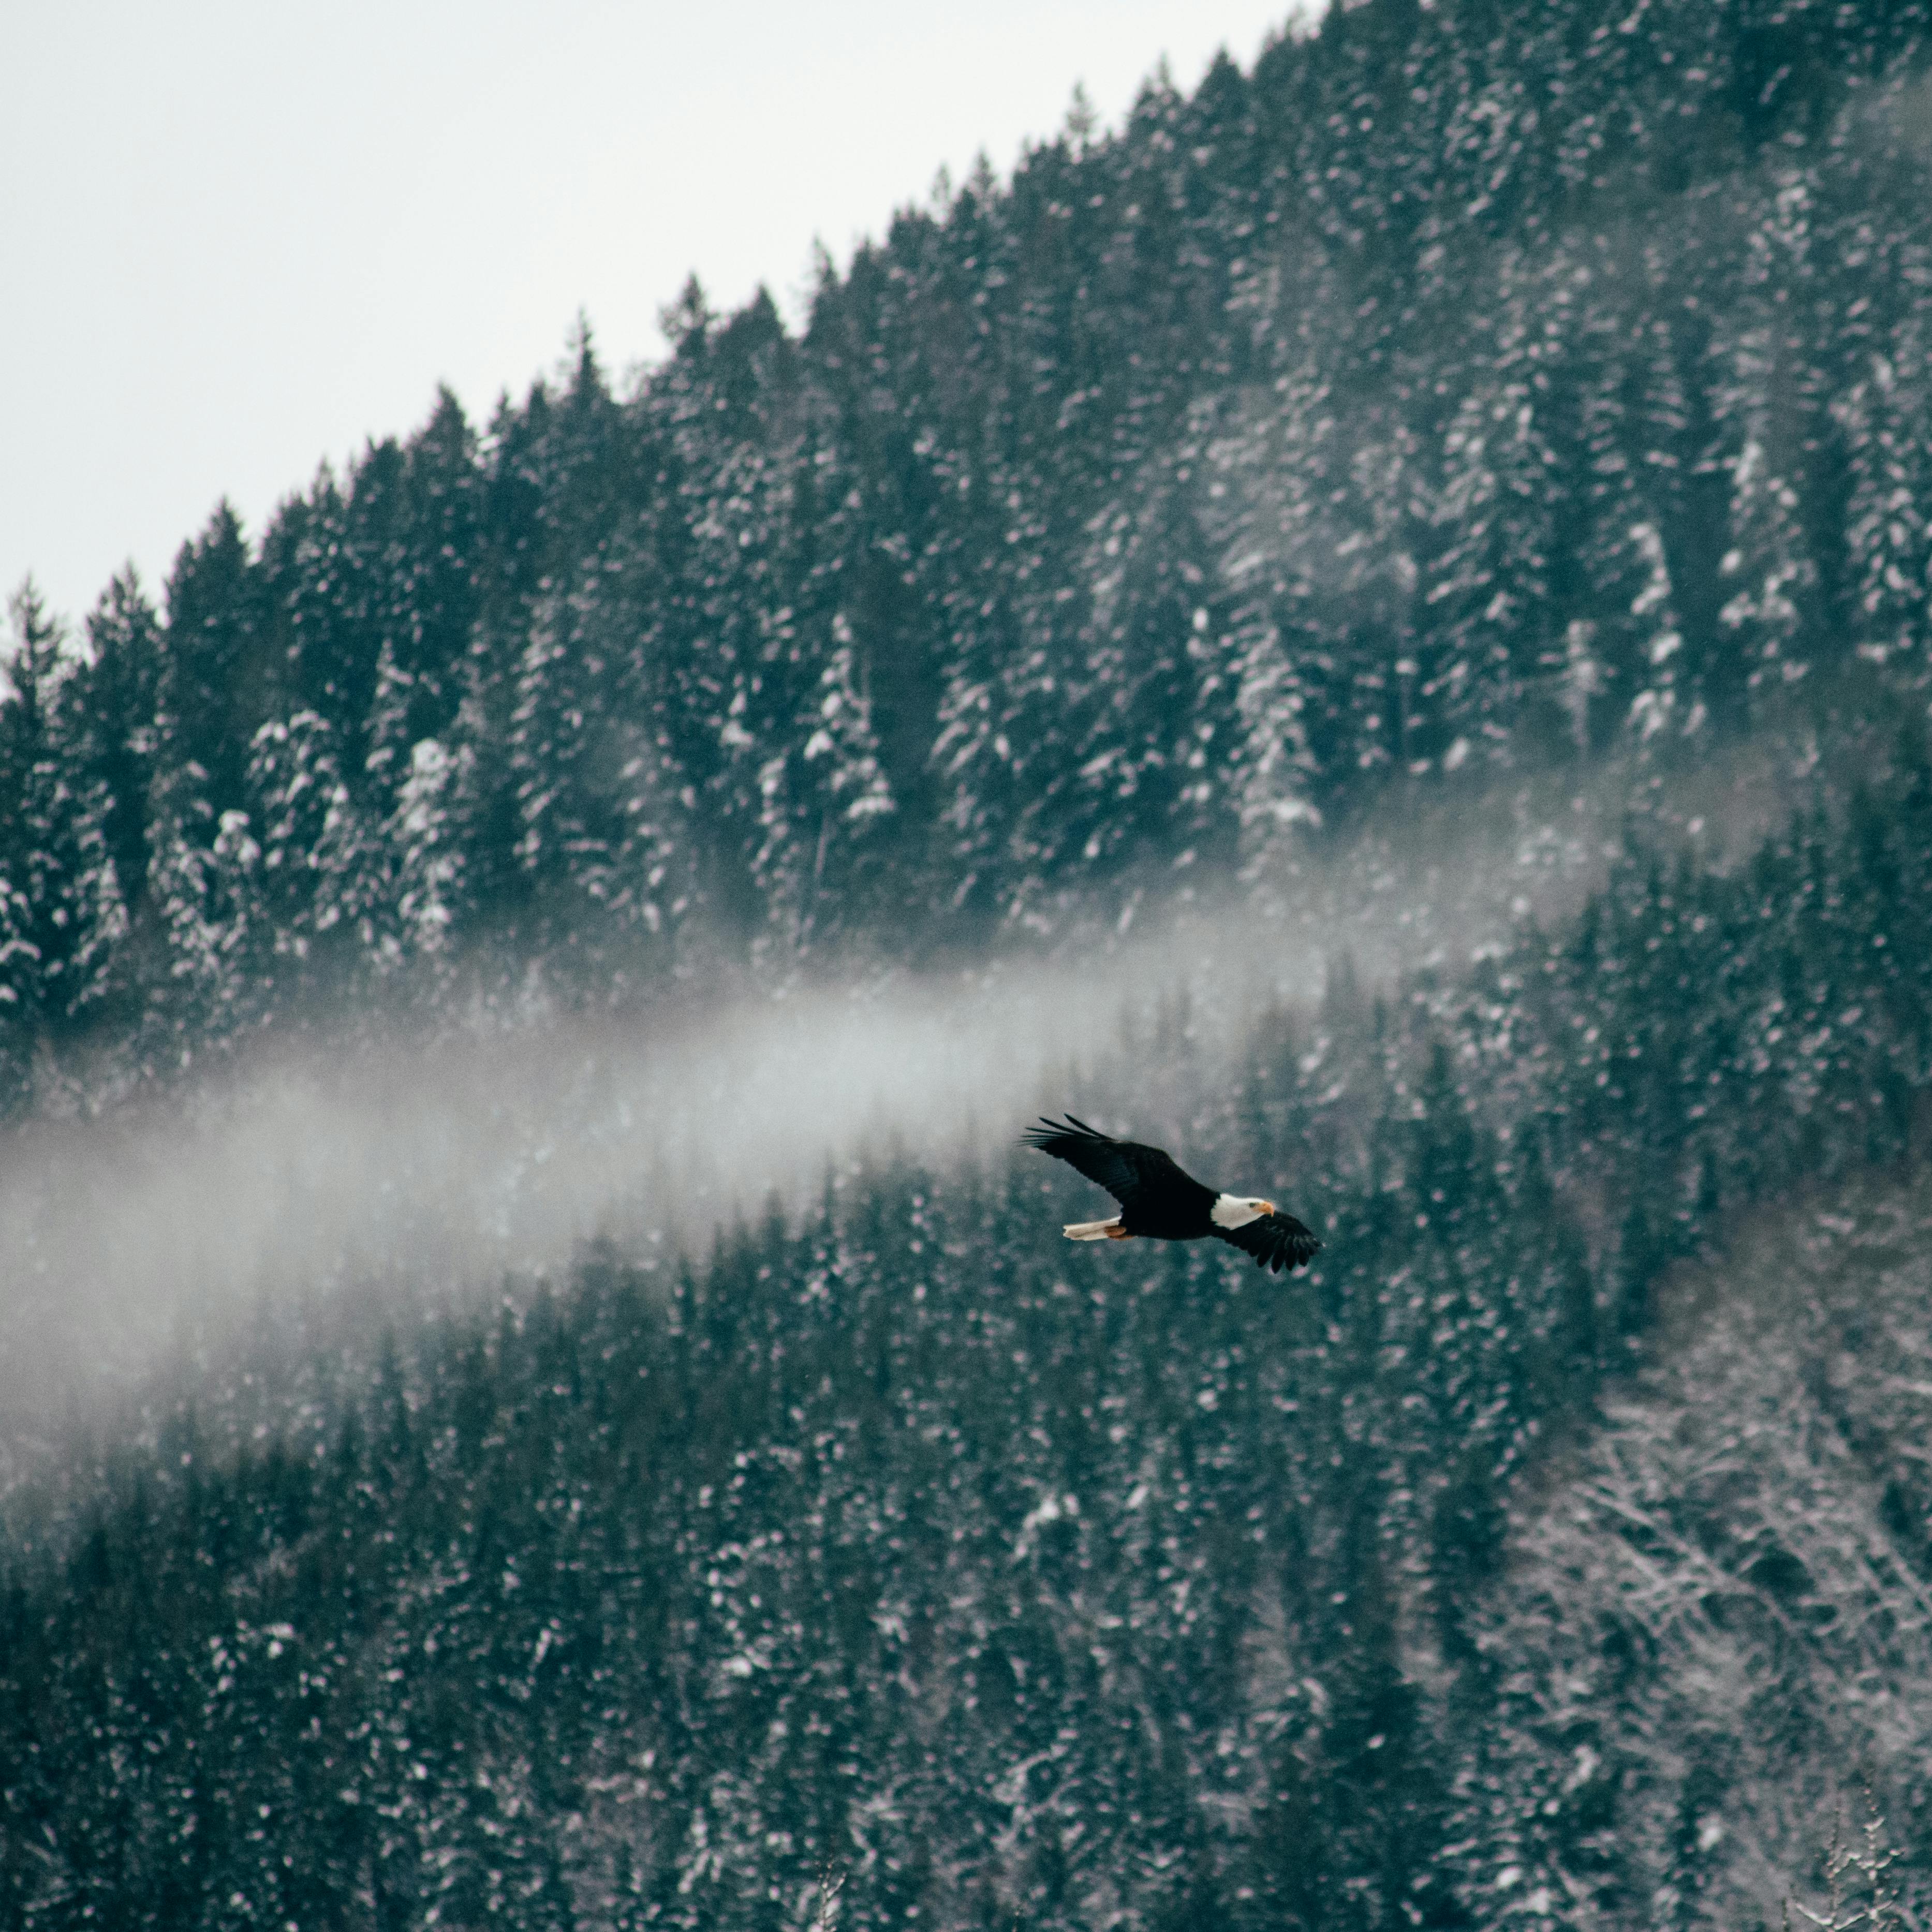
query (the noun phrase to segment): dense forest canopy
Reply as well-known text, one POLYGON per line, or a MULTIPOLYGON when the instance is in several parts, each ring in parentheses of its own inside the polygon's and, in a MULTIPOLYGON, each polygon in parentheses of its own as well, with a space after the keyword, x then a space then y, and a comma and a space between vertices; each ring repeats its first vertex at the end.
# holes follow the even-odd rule
POLYGON ((1170 1000, 1042 1100, 1170 1142, 1191 1166, 1292 1202, 1327 1245, 1287 1288, 1216 1249, 1066 1250, 1057 1229, 1090 1196, 1034 1156, 838 1168, 808 1208, 740 1219, 689 1258, 603 1241, 490 1308, 398 1297, 366 1330, 290 1348, 277 1314, 0 1499, 0 1924, 720 1928, 862 1927, 1765 1926, 1819 1890, 1834 1808, 1872 1803, 1906 1908, 1932 1886, 1932 1502, 1921 1423, 1932 1374, 1932 19, 1912 0, 1366 0, 1182 92, 1156 80, 1114 133, 1076 122, 1000 181, 984 169, 823 275, 797 332, 764 298, 720 316, 692 286, 667 314, 671 353, 619 394, 583 332, 563 371, 476 425, 446 395, 422 430, 293 495, 256 537, 224 508, 182 549, 158 602, 124 577, 73 635, 23 590, 0 721, 0 1092, 22 1147, 50 1096, 93 1096, 326 1008, 568 999, 635 1010, 674 988, 1058 942, 1186 890, 1262 898, 1360 828, 1607 772, 1684 796, 1699 765, 1755 751, 1792 808, 1762 838, 1616 838, 1598 890, 1371 982, 1337 953, 1319 999, 1255 1005, 1223 1042, 1170 1000))
POLYGON ((216 1369, 14 1510, 0 1588, 0 1901, 16 1923, 772 1926, 808 1922, 821 1873, 842 1878, 844 1923, 1260 1927, 1484 1924, 1512 1904, 1581 1926, 1772 1923, 1781 1888, 1802 1888, 1861 1772, 1924 1880, 1932 1508, 1917 1426, 1932 1376, 1924 1247, 1899 1253, 1898 1206, 1837 1275, 1792 1259, 1857 1246, 1853 1220, 1790 1204, 1809 1190, 1898 1185, 1925 1154, 1932 980, 1922 950, 1877 942, 1932 925, 1932 765, 1919 739, 1840 827, 1808 814, 1732 874, 1639 850, 1560 934, 1528 929, 1467 976, 1426 970, 1375 1000, 1339 974, 1318 1011, 1257 1012, 1230 1066, 1167 1008, 1069 1099, 1106 1119, 1162 1114, 1214 1172, 1292 1176, 1328 1248, 1289 1292, 1216 1246, 1067 1251, 1055 1230, 1082 1188, 1020 1153, 952 1175, 890 1164, 832 1184, 812 1211, 726 1228, 701 1263, 589 1251, 567 1282, 486 1317, 419 1318, 383 1345, 216 1369), (1734 1231, 1758 1282, 1717 1334, 1632 1390, 1672 1269, 1721 1266, 1734 1231))
POLYGON ((823 274, 798 334, 765 299, 715 316, 694 285, 666 315, 676 352, 619 396, 584 333, 565 373, 474 424, 446 394, 421 430, 294 494, 253 540, 225 506, 181 550, 159 601, 120 578, 70 641, 29 587, 17 599, 0 752, 0 1054, 12 1096, 80 1042, 142 1066, 296 1010, 315 989, 428 983, 463 958, 623 998, 707 964, 872 944, 902 953, 1053 929, 1070 904, 1112 904, 1186 872, 1263 874, 1299 840, 1412 783, 1459 784, 1635 740, 1694 748, 1854 676, 1863 703, 1921 689, 1927 648, 1925 19, 1916 4, 1372 3, 1276 40, 1247 74, 1222 58, 1190 96, 1155 80, 1117 133, 1074 124, 999 181, 986 170, 823 274))

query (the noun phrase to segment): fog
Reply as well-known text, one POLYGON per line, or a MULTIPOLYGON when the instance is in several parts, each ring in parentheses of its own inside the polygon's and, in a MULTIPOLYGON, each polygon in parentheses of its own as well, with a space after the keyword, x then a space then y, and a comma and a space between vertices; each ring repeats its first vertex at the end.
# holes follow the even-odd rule
MULTIPOLYGON (((1371 982, 1427 960, 1457 967, 1523 919, 1558 920, 1595 878, 1633 798, 1628 773, 1607 773, 1587 796, 1516 792, 1408 818, 1400 848, 1365 834, 1262 885, 1238 904, 1175 893, 1157 916, 1132 899, 1055 952, 928 976, 860 971, 840 985, 747 996, 724 1009, 640 1025, 586 1016, 416 1040, 370 1026, 329 1052, 264 1040, 214 1074, 107 1117, 30 1122, 0 1144, 0 1251, 6 1258, 6 1346, 0 1358, 0 1449, 49 1436, 140 1387, 158 1364, 210 1362, 228 1328, 278 1302, 315 1304, 354 1288, 363 1316, 418 1298, 500 1293, 506 1278, 556 1274, 586 1238, 602 1234, 647 1257, 704 1246, 718 1221, 778 1198, 793 1204, 869 1152, 896 1151, 936 1165, 1005 1150, 1034 1114, 1075 1102, 1081 1070, 1100 1067, 1155 1002, 1184 992, 1198 1050, 1222 1052, 1262 1004, 1313 1003, 1336 956, 1371 982)), ((1734 770, 1691 788, 1748 831, 1766 816, 1774 783, 1734 770)), ((1652 784, 1650 811, 1670 837, 1709 838, 1681 784, 1666 812, 1652 784)), ((1177 1126, 1152 1093, 1136 1126, 1150 1135, 1177 1126)))
MULTIPOLYGON (((1070 1070, 1104 1055, 1130 1009, 1185 977, 1206 988, 1253 979, 1232 921, 1188 920, 1165 940, 1118 946, 1098 968, 1042 961, 938 976, 866 976, 852 986, 743 998, 724 1010, 634 1027, 587 1016, 428 1043, 376 1036, 324 1055, 262 1046, 187 1095, 110 1120, 48 1122, 18 1140, 0 1183, 0 1244, 9 1258, 10 1312, 0 1395, 14 1430, 132 1384, 156 1358, 208 1352, 209 1335, 274 1294, 309 1297, 382 1282, 398 1297, 442 1295, 560 1269, 579 1243, 601 1233, 648 1256, 705 1244, 715 1223, 778 1197, 793 1204, 865 1154, 894 1151, 940 1164, 1010 1141, 1035 1110, 1060 1103, 1070 1070)), ((1319 991, 1321 956, 1292 952, 1270 976, 1290 997, 1319 991)))

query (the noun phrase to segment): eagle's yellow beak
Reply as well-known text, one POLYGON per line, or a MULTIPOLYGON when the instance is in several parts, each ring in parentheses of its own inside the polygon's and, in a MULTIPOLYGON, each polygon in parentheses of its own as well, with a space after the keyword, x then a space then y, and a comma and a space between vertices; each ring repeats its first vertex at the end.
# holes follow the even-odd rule
POLYGON ((1266 1214, 1271 1216, 1276 1214, 1278 1210, 1273 1202, 1264 1200, 1259 1204, 1266 1214))

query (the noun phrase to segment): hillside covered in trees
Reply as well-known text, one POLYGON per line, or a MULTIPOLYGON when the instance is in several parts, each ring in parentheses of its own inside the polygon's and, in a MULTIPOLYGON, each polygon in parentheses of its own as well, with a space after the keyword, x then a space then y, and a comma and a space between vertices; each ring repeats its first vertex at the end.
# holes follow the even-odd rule
POLYGON ((1309 1274, 1275 1282, 1221 1249, 1064 1246, 1091 1192, 1035 1156, 834 1166, 818 1198, 728 1224, 691 1256, 592 1242, 566 1272, 296 1337, 278 1308, 0 1486, 0 1926, 614 1928, 1026 1928, 1766 1927, 1820 1891, 1833 1814, 1876 1807, 1905 1923, 1932 1905, 1932 1492, 1922 1422, 1932 1378, 1932 763, 1931 20, 1913 0, 1366 0, 1182 93, 1156 80, 1117 132, 1073 122, 1002 182, 982 171, 823 275, 802 329, 681 298, 667 359, 618 394, 584 335, 562 374, 476 425, 446 396, 418 434, 314 482, 252 537, 224 510, 184 548, 158 602, 124 578, 71 637, 25 591, 0 719, 0 1160, 52 1098, 92 1097, 332 1011, 610 1004, 1057 944, 1188 890, 1260 900, 1362 828, 1636 776, 1652 800, 1756 747, 1782 799, 1768 836, 1623 828, 1594 891, 1372 980, 1336 953, 1319 1000, 1255 1004, 1222 1040, 1166 1001, 1042 1096, 1292 1204, 1328 1244, 1309 1274))
POLYGON ((411 1320, 382 1347, 282 1365, 274 1400, 218 1371, 152 1408, 147 1428, 14 1506, 0 1582, 0 1909, 14 1924, 756 1927, 806 1924, 830 1871, 848 1925, 1462 1926, 1514 1908, 1579 1926, 1773 1923, 1784 1892, 1808 1894, 1832 1814, 1870 1781, 1917 1888, 1926 1882, 1931 1504, 1918 1424, 1932 1376, 1922 1202, 1862 1220, 1802 1204, 1923 1168, 1932 979, 1922 949, 1889 942, 1932 925, 1932 772, 1920 740, 1840 828, 1808 814, 1732 874, 1635 854, 1564 932, 1523 934, 1466 979, 1426 972, 1371 1001, 1339 976, 1318 1013, 1258 1012, 1228 1064, 1200 1052, 1172 1009, 1071 1100, 1174 1139, 1211 1172, 1286 1174, 1328 1250, 1286 1286, 1216 1247, 1068 1251, 1056 1229, 1081 1184, 1018 1152, 964 1174, 887 1166, 831 1186, 814 1210, 723 1232, 706 1262, 646 1264, 593 1249, 564 1285, 486 1316, 411 1320), (1655 1347, 1658 1298, 1675 1268, 1723 1268, 1734 1237, 1754 1289, 1713 1324, 1678 1307, 1678 1347, 1655 1347), (1804 1276, 1821 1239, 1851 1262, 1804 1276))
POLYGON ((1918 4, 1374 2, 1279 39, 1247 73, 1223 59, 1190 97, 1155 80, 1118 133, 1074 123, 1000 181, 983 170, 824 274, 797 334, 764 299, 720 316, 692 286, 667 315, 676 352, 616 394, 584 334, 566 371, 476 424, 446 394, 421 430, 301 489, 252 537, 224 507, 182 548, 160 597, 122 578, 72 636, 23 590, 0 721, 0 1088, 16 1104, 52 1064, 148 1066, 351 988, 403 996, 478 962, 490 982, 626 1000, 711 967, 875 946, 899 955, 1054 931, 1070 907, 1119 908, 1184 877, 1262 877, 1300 841, 1414 783, 1461 786, 1638 740, 1693 749, 1782 710, 1880 705, 1923 688, 1928 640, 1926 19, 1918 4))

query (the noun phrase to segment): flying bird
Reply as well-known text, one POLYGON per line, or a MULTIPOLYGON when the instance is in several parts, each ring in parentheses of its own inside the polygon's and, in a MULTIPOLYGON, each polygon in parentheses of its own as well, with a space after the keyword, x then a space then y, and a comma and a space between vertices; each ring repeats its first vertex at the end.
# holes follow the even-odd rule
POLYGON ((1186 1174, 1166 1152, 1153 1146, 1113 1138, 1069 1115, 1062 1124, 1047 1120, 1024 1133, 1022 1142, 1064 1161, 1114 1196, 1121 1211, 1109 1220, 1067 1224, 1062 1232, 1073 1240, 1125 1240, 1138 1238, 1183 1240, 1212 1236, 1237 1246, 1274 1273, 1306 1265, 1322 1245, 1310 1228, 1265 1199, 1219 1193, 1186 1174))

